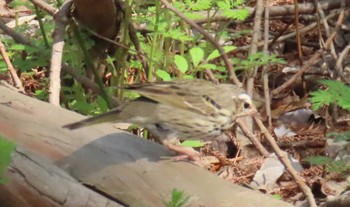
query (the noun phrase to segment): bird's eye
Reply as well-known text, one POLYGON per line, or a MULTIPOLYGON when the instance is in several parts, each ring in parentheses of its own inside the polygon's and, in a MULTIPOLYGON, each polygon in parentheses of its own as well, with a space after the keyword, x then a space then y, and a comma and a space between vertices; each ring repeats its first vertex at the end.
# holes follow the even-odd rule
POLYGON ((243 109, 249 109, 250 108, 250 104, 248 103, 244 103, 243 107, 245 108, 243 109))

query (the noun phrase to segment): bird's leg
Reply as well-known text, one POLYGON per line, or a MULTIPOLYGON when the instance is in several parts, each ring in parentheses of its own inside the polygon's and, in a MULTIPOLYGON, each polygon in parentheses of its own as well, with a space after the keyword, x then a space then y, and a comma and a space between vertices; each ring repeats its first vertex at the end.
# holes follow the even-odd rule
POLYGON ((172 159, 176 161, 180 161, 188 159, 196 163, 200 161, 200 153, 195 150, 191 147, 187 147, 179 146, 179 142, 178 144, 174 144, 174 140, 173 140, 166 139, 162 141, 163 145, 167 147, 169 149, 176 152, 181 155, 179 155, 172 158, 172 159))

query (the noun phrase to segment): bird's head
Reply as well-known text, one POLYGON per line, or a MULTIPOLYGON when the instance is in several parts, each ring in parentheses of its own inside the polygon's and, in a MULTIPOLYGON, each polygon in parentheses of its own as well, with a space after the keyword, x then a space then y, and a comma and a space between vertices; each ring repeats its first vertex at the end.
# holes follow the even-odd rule
POLYGON ((242 92, 235 97, 236 108, 236 112, 235 116, 236 118, 250 115, 254 115, 258 114, 258 112, 254 104, 251 96, 244 92, 242 92))

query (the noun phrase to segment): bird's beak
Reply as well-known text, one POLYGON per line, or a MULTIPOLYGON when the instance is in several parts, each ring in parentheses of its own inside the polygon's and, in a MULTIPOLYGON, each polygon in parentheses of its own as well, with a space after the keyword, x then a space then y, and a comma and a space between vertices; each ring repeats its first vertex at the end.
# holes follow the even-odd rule
POLYGON ((255 113, 251 115, 253 118, 257 118, 258 119, 263 120, 263 119, 260 113, 258 112, 255 113))
POLYGON ((261 117, 260 114, 254 105, 248 110, 247 110, 244 112, 238 115, 237 118, 246 116, 261 117))
POLYGON ((261 115, 258 110, 257 110, 255 106, 253 106, 250 112, 247 112, 250 114, 247 114, 255 118, 262 119, 261 115))

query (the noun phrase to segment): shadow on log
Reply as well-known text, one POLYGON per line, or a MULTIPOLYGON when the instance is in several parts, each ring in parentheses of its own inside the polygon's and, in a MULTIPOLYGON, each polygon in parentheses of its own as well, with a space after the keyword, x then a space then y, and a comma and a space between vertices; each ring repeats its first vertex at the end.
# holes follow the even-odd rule
POLYGON ((163 158, 174 155, 162 146, 157 144, 115 129, 112 124, 103 124, 72 131, 63 129, 62 125, 83 119, 83 116, 26 96, 13 91, 0 85, 0 134, 13 141, 19 146, 7 174, 10 181, 5 185, 0 186, 1 201, 8 200, 7 206, 40 206, 31 201, 41 199, 47 202, 45 206, 117 206, 121 204, 127 206, 164 206, 163 200, 169 200, 172 189, 183 190, 190 199, 187 206, 228 207, 232 206, 251 207, 287 207, 291 205, 273 198, 228 182, 201 168, 185 162, 172 162, 163 158), (67 202, 73 197, 77 201, 81 195, 80 203, 67 202), (28 177, 35 177, 29 182, 28 177))

